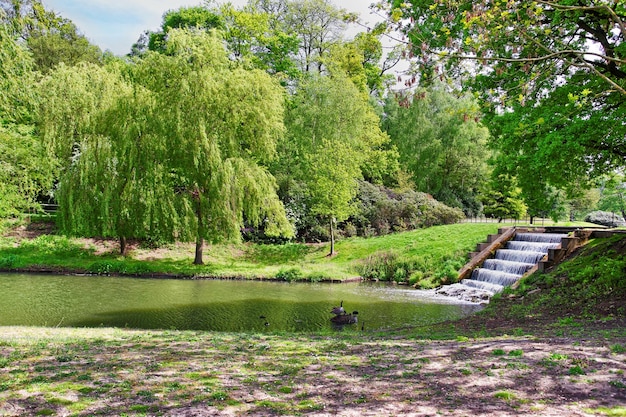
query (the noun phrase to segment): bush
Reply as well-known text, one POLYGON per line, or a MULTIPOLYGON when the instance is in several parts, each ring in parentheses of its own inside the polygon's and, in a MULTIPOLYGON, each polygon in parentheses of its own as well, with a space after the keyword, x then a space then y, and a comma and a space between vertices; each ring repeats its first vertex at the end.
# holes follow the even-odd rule
POLYGON ((350 224, 356 225, 361 231, 362 236, 381 235, 424 227, 455 223, 463 219, 465 215, 460 209, 448 207, 425 193, 410 191, 399 193, 392 190, 363 181, 359 186, 358 202, 359 212, 350 219, 350 224))
POLYGON ((8 256, 0 257, 0 269, 9 270, 14 268, 17 263, 17 256, 15 255, 6 255, 8 256))
POLYGON ((303 276, 302 271, 298 268, 291 268, 287 269, 282 269, 277 272, 275 276, 276 279, 289 282, 300 280, 303 276))
POLYGON ((323 281, 331 279, 330 278, 330 276, 329 276, 324 273, 320 272, 315 272, 317 273, 312 273, 307 276, 306 279, 310 282, 319 282, 323 281))
POLYGON ((586 215, 584 220, 587 222, 601 225, 609 227, 617 227, 626 226, 626 221, 619 215, 615 213, 602 211, 595 211, 586 215))
POLYGON ((389 251, 379 252, 369 256, 360 264, 356 266, 357 271, 364 279, 373 280, 390 281, 394 278, 398 264, 398 256, 396 253, 389 251))

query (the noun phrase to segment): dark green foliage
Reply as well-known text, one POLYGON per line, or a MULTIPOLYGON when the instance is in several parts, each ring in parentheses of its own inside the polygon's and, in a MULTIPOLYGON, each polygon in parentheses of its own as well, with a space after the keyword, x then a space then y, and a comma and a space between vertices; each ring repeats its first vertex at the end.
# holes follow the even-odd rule
POLYGON ((400 267, 397 254, 391 251, 385 251, 383 252, 379 252, 369 256, 361 263, 356 267, 357 271, 364 279, 370 280, 393 281, 396 270, 400 267))
POLYGON ((589 186, 589 179, 624 169, 626 158, 624 142, 626 126, 623 122, 626 114, 626 78, 624 32, 623 22, 626 16, 622 2, 590 1, 507 1, 495 2, 420 0, 409 1, 387 0, 391 4, 390 17, 394 22, 404 19, 403 31, 408 37, 422 85, 447 76, 455 82, 462 80, 480 99, 490 117, 487 123, 492 132, 491 147, 499 153, 498 165, 517 178, 524 192, 537 195, 548 187, 567 190, 589 186))
POLYGON ((480 110, 477 102, 471 95, 454 92, 442 83, 404 95, 390 96, 385 103, 383 127, 392 139, 392 144, 397 147, 402 168, 411 174, 411 179, 417 190, 431 194, 434 198, 449 206, 462 208, 467 215, 476 215, 480 213, 480 204, 477 197, 481 183, 487 179, 490 171, 486 163, 491 154, 487 147, 489 132, 482 123, 480 110))
POLYGON ((17 256, 15 255, 8 255, 6 256, 0 257, 0 269, 5 270, 11 270, 16 265, 17 261, 17 256))
MULTIPOLYGON (((170 10, 163 15, 163 20, 161 26, 161 30, 156 32, 148 32, 148 38, 147 49, 151 51, 165 52, 168 34, 171 29, 193 29, 195 28, 204 30, 215 29, 219 29, 224 27, 224 21, 221 17, 204 7, 200 6, 182 7, 176 10, 170 10)), ((140 53, 144 51, 137 51, 140 53)))
POLYGON ((2 17, 17 35, 24 40, 30 52, 37 70, 43 73, 47 73, 60 64, 72 66, 84 61, 100 65, 103 61, 103 54, 99 47, 93 44, 82 34, 71 20, 58 15, 53 11, 47 10, 42 2, 38 0, 15 0, 3 11, 8 11, 8 15, 2 17))
POLYGON ((359 186, 358 201, 359 213, 346 223, 351 227, 356 227, 359 235, 366 236, 373 234, 382 235, 424 227, 456 223, 465 217, 460 209, 449 207, 437 201, 427 194, 413 191, 398 192, 362 181, 359 186))
POLYGON ((496 176, 491 180, 487 189, 483 196, 484 212, 485 216, 496 218, 500 220, 508 218, 518 219, 523 217, 526 212, 526 207, 521 197, 521 190, 517 185, 516 178, 506 174, 501 174, 496 176))

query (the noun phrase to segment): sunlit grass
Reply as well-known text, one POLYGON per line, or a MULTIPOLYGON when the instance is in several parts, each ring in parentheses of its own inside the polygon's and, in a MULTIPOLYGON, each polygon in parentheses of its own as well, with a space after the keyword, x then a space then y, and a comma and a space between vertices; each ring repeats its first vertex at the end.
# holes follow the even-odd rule
POLYGON ((72 271, 99 274, 148 275, 170 274, 186 276, 197 276, 239 278, 274 278, 286 268, 290 269, 301 279, 316 281, 328 279, 345 279, 358 276, 357 265, 370 255, 390 250, 401 260, 408 261, 428 274, 435 274, 438 268, 458 269, 465 261, 468 252, 473 250, 478 242, 484 241, 487 234, 494 233, 500 228, 498 224, 464 223, 430 228, 372 238, 348 238, 337 242, 335 256, 328 256, 329 248, 326 244, 309 245, 293 243, 281 245, 263 245, 251 243, 207 245, 204 252, 205 265, 192 265, 193 244, 172 244, 159 248, 134 248, 128 257, 122 257, 113 250, 101 254, 81 240, 55 235, 44 235, 34 239, 18 241, 9 237, 0 238, 0 268, 6 270, 37 268, 66 269, 72 271))

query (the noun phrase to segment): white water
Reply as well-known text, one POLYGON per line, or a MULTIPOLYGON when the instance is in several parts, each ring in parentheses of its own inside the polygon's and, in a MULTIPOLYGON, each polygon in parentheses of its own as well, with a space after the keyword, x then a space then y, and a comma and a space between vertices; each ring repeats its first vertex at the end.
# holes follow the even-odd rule
POLYGON ((494 294, 502 291, 504 287, 500 285, 487 282, 470 279, 463 279, 460 283, 464 285, 469 287, 476 288, 490 292, 494 294))
POLYGON ((506 261, 511 261, 524 263, 537 264, 541 259, 545 257, 546 253, 542 252, 528 251, 523 251, 508 249, 501 249, 496 252, 495 259, 506 261))
POLYGON ((549 249, 555 249, 560 247, 562 238, 568 236, 561 234, 539 233, 517 233, 514 238, 506 243, 506 248, 497 250, 494 258, 485 260, 482 267, 474 270, 470 279, 463 280, 461 284, 475 288, 480 288, 493 293, 500 292, 504 287, 512 285, 516 282, 529 270, 548 254, 549 249))
POLYGON ((535 265, 534 263, 530 263, 511 261, 496 259, 487 259, 483 264, 483 268, 496 271, 500 271, 504 272, 518 275, 522 275, 535 265))

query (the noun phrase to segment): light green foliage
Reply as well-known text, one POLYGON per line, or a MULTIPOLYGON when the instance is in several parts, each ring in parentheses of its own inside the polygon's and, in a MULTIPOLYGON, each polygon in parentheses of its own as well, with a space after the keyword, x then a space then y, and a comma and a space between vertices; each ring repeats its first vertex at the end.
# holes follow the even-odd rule
POLYGON ((0 125, 0 219, 9 215, 15 215, 25 210, 37 208, 36 198, 38 194, 50 189, 52 185, 52 161, 44 151, 40 141, 33 133, 33 126, 15 125, 4 126, 0 125))
POLYGON ((36 97, 33 87, 35 76, 33 72, 34 64, 32 59, 27 50, 17 41, 15 36, 9 30, 9 25, 0 24, 0 122, 5 123, 29 123, 33 120, 31 113, 36 102, 36 97))
MULTIPOLYGON (((293 98, 286 120, 288 132, 285 140, 281 142, 279 150, 280 160, 274 167, 274 173, 297 183, 305 184, 305 205, 310 208, 312 214, 320 215, 333 227, 335 221, 340 222, 354 212, 353 200, 358 190, 358 180, 362 174, 361 168, 375 148, 372 144, 371 137, 377 134, 372 123, 372 110, 363 94, 343 74, 339 73, 332 77, 314 76, 303 82, 293 98)), ((383 136, 378 129, 378 138, 383 136)))
POLYGON ((36 75, 33 71, 33 61, 25 48, 19 44, 10 31, 8 25, 2 24, 0 28, 0 218, 18 214, 21 210, 37 209, 36 197, 46 192, 52 185, 52 162, 44 151, 32 125, 34 114, 38 99, 34 85, 36 81, 36 75))
POLYGON ((327 51, 329 46, 340 40, 346 25, 344 19, 347 13, 344 9, 339 9, 329 0, 294 0, 286 2, 285 12, 280 21, 287 32, 292 32, 296 34, 301 42, 297 57, 301 72, 322 72, 324 66, 322 58, 327 51))
POLYGON ((486 148, 489 131, 480 122, 480 114, 477 102, 469 95, 456 96, 443 84, 437 84, 429 88, 419 90, 408 96, 391 97, 386 101, 384 127, 391 137, 400 154, 400 162, 412 176, 416 189, 433 195, 436 199, 450 206, 463 208, 468 214, 478 214, 480 208, 476 198, 479 186, 488 177, 488 167, 486 161, 491 154, 486 148))
POLYGON ((147 31, 133 47, 133 55, 142 56, 148 50, 160 52, 164 52, 168 49, 169 33, 172 29, 186 29, 207 32, 214 30, 219 30, 228 47, 230 57, 284 78, 291 78, 296 77, 298 73, 293 56, 298 49, 298 41, 297 37, 277 24, 278 16, 255 6, 238 9, 229 3, 222 5, 208 3, 204 6, 184 7, 167 12, 164 16, 160 31, 154 32, 147 31))
POLYGON ((263 223, 267 234, 290 234, 291 230, 275 192, 274 180, 260 164, 272 158, 275 152, 275 139, 282 131, 283 94, 281 88, 264 72, 231 65, 219 37, 213 34, 171 29, 165 54, 150 53, 134 65, 114 63, 105 68, 86 65, 72 69, 61 66, 42 86, 49 98, 42 114, 42 131, 47 142, 59 157, 61 172, 59 195, 61 228, 67 233, 112 236, 125 237, 164 239, 196 240, 198 247, 196 262, 202 263, 202 240, 237 239, 244 220, 256 225, 263 223))
POLYGON ((82 34, 71 20, 62 17, 51 10, 47 10, 42 2, 38 0, 14 0, 5 10, 9 12, 6 18, 7 23, 25 42, 32 56, 37 70, 46 73, 61 63, 71 66, 81 62, 101 63, 103 58, 100 48, 90 43, 88 39, 82 34))
POLYGON ((598 209, 610 212, 621 213, 622 217, 626 220, 626 176, 622 175, 613 175, 603 181, 600 190, 600 200, 598 204, 598 209))
POLYGON ((277 199, 273 178, 257 163, 269 161, 274 155, 276 138, 283 132, 283 92, 279 85, 261 70, 248 70, 236 66, 232 69, 218 36, 205 33, 192 35, 188 32, 173 30, 170 34, 168 49, 169 56, 151 55, 141 64, 153 72, 151 77, 162 77, 151 87, 158 103, 167 103, 168 112, 159 112, 151 122, 163 130, 158 133, 165 136, 173 157, 172 164, 185 179, 181 186, 197 221, 196 241, 200 244, 202 239, 214 241, 238 238, 244 214, 253 225, 268 219, 266 232, 273 234, 291 234, 281 204, 277 199))
MULTIPOLYGON (((164 52, 167 46, 168 34, 171 29, 197 29, 206 30, 218 28, 223 28, 224 23, 221 17, 204 7, 200 6, 194 6, 192 7, 182 7, 176 10, 170 10, 163 15, 163 20, 161 26, 161 30, 156 32, 147 32, 148 37, 147 48, 152 51, 164 52)), ((141 54, 147 51, 140 50, 136 52, 141 54)))

